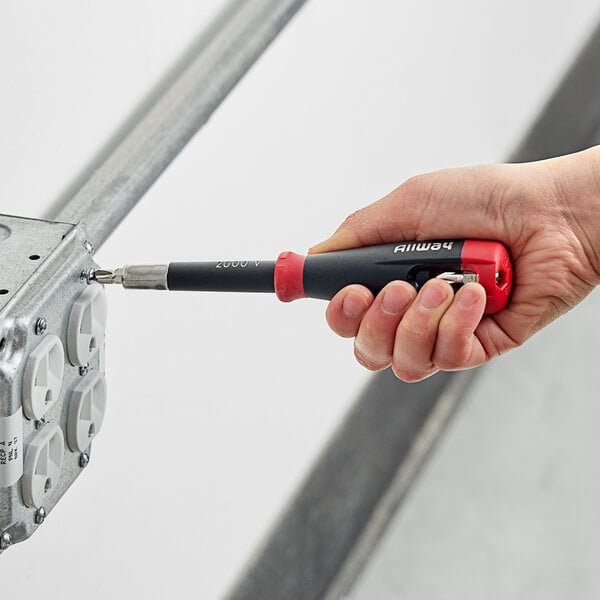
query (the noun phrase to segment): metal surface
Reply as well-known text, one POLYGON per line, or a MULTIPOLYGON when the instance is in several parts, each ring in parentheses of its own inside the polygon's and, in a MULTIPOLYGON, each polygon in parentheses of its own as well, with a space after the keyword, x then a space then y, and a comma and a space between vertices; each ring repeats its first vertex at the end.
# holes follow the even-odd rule
POLYGON ((232 3, 219 27, 206 42, 197 56, 118 145, 112 153, 62 209, 50 216, 56 220, 75 223, 85 220, 91 241, 97 250, 158 177, 205 122, 242 77, 302 5, 305 0, 243 0, 232 3))
MULTIPOLYGON (((477 273, 457 272, 445 272, 435 277, 449 282, 454 283, 464 284, 479 281, 479 276, 477 273)), ((498 276, 496 279, 498 280, 498 276)))
POLYGON ((543 159, 580 150, 600 142, 600 111, 599 107, 600 89, 600 23, 595 30, 553 94, 548 101, 529 131, 510 158, 510 162, 523 162, 543 159))
POLYGON ((5 550, 11 546, 12 542, 12 537, 10 533, 6 531, 0 535, 0 551, 1 551, 5 550))
MULTIPOLYGON (((22 462, 32 441, 50 426, 57 426, 66 431, 70 396, 80 379, 79 368, 65 362, 60 395, 55 403, 49 407, 41 419, 31 420, 21 416, 25 365, 32 351, 49 336, 58 336, 66 350, 68 324, 72 305, 87 286, 80 278, 80 271, 97 267, 84 247, 87 234, 84 226, 0 215, 0 229, 3 233, 0 256, 1 287, 7 292, 0 296, 0 339, 4 341, 0 362, 0 418, 17 419, 13 422, 22 447, 20 453, 22 462)), ((14 544, 28 538, 44 520, 80 473, 79 452, 64 451, 62 469, 58 478, 53 478, 51 489, 44 501, 43 510, 25 506, 22 490, 22 478, 15 483, 0 482, 0 531, 14 544)), ((104 346, 92 359, 92 368, 104 371, 104 346)))
POLYGON ((45 521, 46 515, 46 511, 44 507, 41 507, 36 510, 34 520, 36 524, 40 525, 45 521))
POLYGON ((168 265, 126 265, 125 267, 112 270, 100 269, 93 271, 90 275, 90 280, 94 280, 102 284, 121 284, 124 288, 139 289, 145 289, 168 290, 167 281, 168 265))
POLYGON ((228 596, 228 600, 290 600, 327 597, 328 591, 345 589, 372 546, 433 445, 473 376, 473 371, 456 374, 442 373, 417 384, 406 384, 396 379, 389 369, 373 377, 305 480, 302 486, 262 547, 257 552, 228 596))
POLYGON ((39 318, 36 323, 35 327, 35 331, 36 335, 43 335, 47 329, 47 323, 46 319, 42 318, 39 318))
POLYGON ((344 596, 354 582, 357 572, 362 568, 393 515, 399 503, 403 499, 419 470, 446 426, 455 409, 474 379, 475 371, 466 371, 456 374, 447 380, 427 418, 413 441, 407 455, 399 462, 399 466, 388 488, 382 495, 380 500, 332 584, 329 586, 325 600, 335 600, 344 596))

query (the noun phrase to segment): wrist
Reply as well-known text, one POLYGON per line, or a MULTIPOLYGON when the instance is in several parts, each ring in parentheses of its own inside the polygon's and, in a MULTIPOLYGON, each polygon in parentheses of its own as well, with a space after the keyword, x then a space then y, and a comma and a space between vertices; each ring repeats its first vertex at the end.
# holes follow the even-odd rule
POLYGON ((595 146, 588 149, 556 159, 560 164, 555 172, 555 186, 561 207, 561 212, 578 241, 590 267, 590 282, 596 285, 600 284, 600 146, 595 146))

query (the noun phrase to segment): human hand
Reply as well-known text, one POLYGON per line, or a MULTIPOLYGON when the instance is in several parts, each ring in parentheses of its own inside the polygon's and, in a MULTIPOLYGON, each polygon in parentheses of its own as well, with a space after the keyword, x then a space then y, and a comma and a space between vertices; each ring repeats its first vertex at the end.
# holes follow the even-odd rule
POLYGON ((398 281, 389 283, 376 297, 364 286, 351 285, 338 292, 328 305, 327 320, 331 328, 342 337, 355 337, 354 350, 357 361, 370 370, 381 370, 391 365, 396 376, 408 382, 419 381, 440 370, 457 370, 477 366, 523 343, 537 331, 581 301, 600 281, 600 156, 600 145, 582 152, 534 163, 490 165, 444 170, 411 178, 384 198, 350 215, 330 238, 310 249, 310 254, 409 240, 470 238, 500 241, 508 248, 513 263, 514 277, 512 293, 507 308, 496 314, 483 316, 486 293, 479 284, 467 283, 455 295, 447 281, 429 280, 418 294, 409 283, 398 281))

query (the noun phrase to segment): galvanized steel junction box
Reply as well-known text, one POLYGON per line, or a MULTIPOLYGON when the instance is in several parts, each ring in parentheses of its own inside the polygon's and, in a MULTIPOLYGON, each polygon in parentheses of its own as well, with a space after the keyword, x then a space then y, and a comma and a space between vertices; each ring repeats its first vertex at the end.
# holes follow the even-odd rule
POLYGON ((96 266, 92 260, 93 246, 99 247, 204 123, 306 0, 234 0, 209 30, 197 52, 178 73, 73 196, 47 221, 0 215, 0 552, 32 534, 89 461, 91 441, 101 427, 106 401, 106 385, 104 379, 104 332, 106 320, 106 298, 102 287, 85 276, 96 266))
POLYGON ((96 266, 92 258, 93 248, 87 237, 85 226, 0 215, 0 552, 31 535, 43 521, 89 461, 92 440, 101 428, 106 402, 104 336, 106 321, 106 298, 102 286, 96 283, 89 285, 86 274, 96 266))

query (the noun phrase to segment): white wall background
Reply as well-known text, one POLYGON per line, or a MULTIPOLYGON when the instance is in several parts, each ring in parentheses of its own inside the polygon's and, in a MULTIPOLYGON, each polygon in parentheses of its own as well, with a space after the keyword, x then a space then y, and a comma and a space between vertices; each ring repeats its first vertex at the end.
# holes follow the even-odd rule
MULTIPOLYGON (((302 251, 330 233, 346 214, 384 194, 414 173, 460 164, 500 160, 508 154, 600 16, 596 2, 478 2, 472 0, 416 2, 311 1, 307 5, 97 255, 107 267, 127 262, 248 257, 273 258, 283 249, 302 251)), ((335 338, 323 322, 324 304, 312 300, 285 306, 268 297, 143 293, 109 289, 110 317, 107 342, 109 406, 102 433, 95 441, 92 463, 34 537, 0 557, 1 594, 7 596, 78 598, 135 597, 218 598, 230 584, 289 497, 368 377, 352 360, 350 342, 335 338)), ((37 217, 66 192, 154 86, 197 37, 221 5, 219 1, 122 2, 58 1, 52 3, 7 1, 0 8, 0 211, 37 217)))

